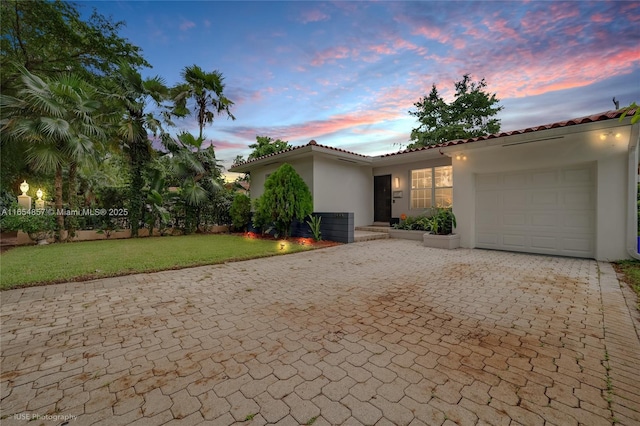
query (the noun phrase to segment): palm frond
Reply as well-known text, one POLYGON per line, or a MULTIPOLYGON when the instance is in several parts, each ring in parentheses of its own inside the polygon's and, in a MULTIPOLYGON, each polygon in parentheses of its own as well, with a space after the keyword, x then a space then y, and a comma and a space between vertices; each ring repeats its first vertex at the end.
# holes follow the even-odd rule
POLYGON ((181 194, 184 201, 189 205, 193 206, 197 206, 202 204, 207 201, 208 197, 208 193, 200 184, 189 178, 183 183, 182 188, 181 194))
POLYGON ((50 173, 54 172, 58 166, 64 165, 66 162, 63 155, 55 148, 55 145, 43 143, 34 143, 27 148, 26 155, 27 160, 35 170, 50 173))

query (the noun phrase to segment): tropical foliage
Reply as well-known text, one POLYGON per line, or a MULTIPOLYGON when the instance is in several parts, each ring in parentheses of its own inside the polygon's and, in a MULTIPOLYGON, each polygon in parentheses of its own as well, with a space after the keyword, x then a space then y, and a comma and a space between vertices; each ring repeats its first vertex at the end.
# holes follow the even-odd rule
POLYGON ((500 103, 495 94, 490 94, 485 91, 487 85, 484 79, 477 82, 472 82, 469 74, 465 74, 461 80, 455 83, 455 99, 450 103, 445 102, 434 83, 430 93, 414 104, 417 110, 409 111, 410 115, 417 118, 419 125, 412 130, 409 148, 414 148, 442 143, 450 140, 471 138, 500 132, 500 120, 494 117, 504 107, 496 105, 500 103))
POLYGON ((224 95, 224 78, 221 72, 215 70, 211 72, 206 72, 196 65, 192 65, 184 68, 182 75, 184 82, 172 89, 174 102, 173 114, 179 117, 184 117, 194 112, 199 126, 199 138, 203 139, 203 129, 208 124, 212 124, 216 115, 225 114, 230 118, 236 120, 230 111, 233 102, 224 95), (196 104, 190 107, 190 101, 196 104))
POLYGON ((322 217, 321 216, 317 216, 309 215, 309 220, 306 222, 309 226, 313 236, 316 241, 320 241, 322 239, 321 228, 321 221, 322 217))
POLYGON ((45 190, 47 202, 53 198, 56 210, 100 207, 112 211, 127 211, 127 217, 115 215, 57 217, 57 230, 68 229, 70 236, 77 227, 107 231, 129 227, 135 237, 142 226, 153 229, 177 228, 184 232, 205 231, 215 224, 231 224, 230 210, 235 191, 223 187, 222 168, 215 155, 214 147, 203 131, 220 114, 235 119, 231 111, 233 103, 225 94, 224 77, 220 71, 207 72, 196 65, 184 67, 180 84, 169 88, 160 76, 143 78, 139 67, 149 65, 141 55, 139 49, 117 34, 124 24, 95 13, 84 22, 73 3, 39 0, 27 2, 8 0, 2 2, 0 48, 2 52, 1 139, 1 189, 10 195, 24 178, 45 190), (173 119, 185 120, 194 116, 198 124, 197 136, 185 131, 176 131, 173 119))
MULTIPOLYGON (((63 208, 63 170, 68 169, 69 194, 76 194, 76 175, 77 165, 93 155, 97 148, 96 144, 105 139, 105 134, 99 109, 101 105, 95 88, 77 76, 69 74, 62 74, 45 80, 31 73, 23 67, 18 67, 21 73, 21 83, 15 96, 3 94, 1 98, 2 116, 1 122, 2 130, 11 140, 20 142, 13 149, 22 149, 24 157, 29 165, 35 170, 54 175, 55 187, 55 206, 58 211, 63 208)), ((64 217, 60 214, 57 218, 58 231, 64 228, 64 217)), ((76 203, 75 197, 69 196, 67 200, 69 206, 74 208, 76 203)))
POLYGON ((50 215, 43 211, 29 212, 25 210, 20 210, 19 206, 15 204, 8 210, 15 211, 21 211, 22 214, 3 214, 0 221, 0 228, 4 231, 21 231, 29 235, 35 241, 49 237, 55 229, 56 225, 54 216, 50 215))
POLYGON ((421 215, 415 216, 408 216, 399 223, 394 225, 394 229, 409 230, 415 230, 429 232, 438 235, 448 235, 453 233, 453 230, 456 226, 456 218, 451 208, 430 208, 421 215))

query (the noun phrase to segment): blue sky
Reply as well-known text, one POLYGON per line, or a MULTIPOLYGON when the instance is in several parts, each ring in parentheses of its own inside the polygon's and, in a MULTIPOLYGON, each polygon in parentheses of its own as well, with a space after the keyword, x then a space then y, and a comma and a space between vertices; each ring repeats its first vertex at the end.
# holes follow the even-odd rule
MULTIPOLYGON (((406 112, 435 84, 447 100, 451 98, 453 83, 469 72, 475 81, 485 77, 490 92, 496 93, 504 108, 499 117, 504 131, 554 122, 613 109, 612 96, 624 106, 640 98, 640 2, 559 2, 550 1, 502 2, 365 2, 343 1, 326 2, 110 1, 79 2, 81 12, 89 14, 94 7, 103 15, 127 22, 120 34, 142 48, 144 56, 154 68, 142 70, 144 76, 159 75, 169 84, 178 83, 183 67, 196 64, 206 70, 220 70, 225 77, 226 94, 234 103, 235 122, 220 116, 206 131, 207 138, 215 145, 217 157, 228 167, 237 154, 247 156, 256 135, 277 137, 299 146, 314 138, 318 143, 370 155, 394 152, 407 144, 416 120, 406 112)), ((193 121, 183 121, 179 129, 196 132, 197 127, 193 121)))

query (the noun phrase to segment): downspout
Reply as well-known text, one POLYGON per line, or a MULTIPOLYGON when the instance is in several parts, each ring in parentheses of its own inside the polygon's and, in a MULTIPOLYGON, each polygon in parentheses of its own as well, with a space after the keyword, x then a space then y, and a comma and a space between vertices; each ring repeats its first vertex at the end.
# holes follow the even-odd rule
POLYGON ((640 255, 637 248, 638 224, 637 196, 638 186, 638 146, 640 142, 640 124, 633 124, 631 128, 628 153, 628 192, 627 215, 627 251, 630 257, 640 260, 640 255))

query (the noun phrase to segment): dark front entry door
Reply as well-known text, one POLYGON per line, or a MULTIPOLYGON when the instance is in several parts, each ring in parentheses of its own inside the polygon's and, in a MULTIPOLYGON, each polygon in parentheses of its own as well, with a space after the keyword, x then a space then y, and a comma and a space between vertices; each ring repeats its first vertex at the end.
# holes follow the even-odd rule
POLYGON ((391 219, 391 175, 386 175, 382 176, 374 176, 374 222, 381 222, 390 223, 391 219))

